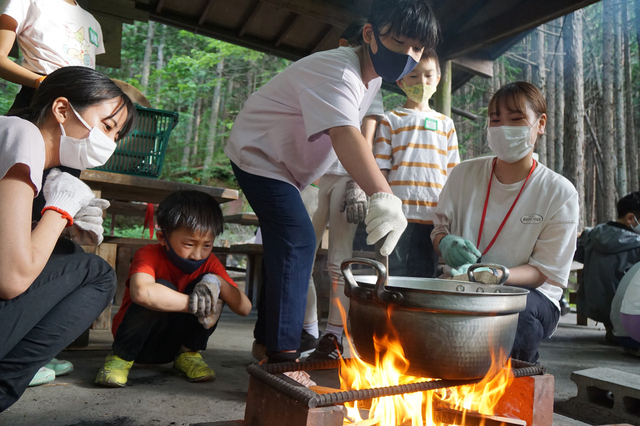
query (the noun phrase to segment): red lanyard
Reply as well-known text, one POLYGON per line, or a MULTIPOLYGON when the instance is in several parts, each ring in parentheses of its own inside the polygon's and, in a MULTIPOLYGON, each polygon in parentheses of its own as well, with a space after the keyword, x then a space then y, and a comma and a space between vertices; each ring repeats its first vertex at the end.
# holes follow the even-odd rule
MULTIPOLYGON (((502 222, 495 235, 482 254, 483 255, 487 253, 494 243, 501 232, 505 224, 519 199, 528 180, 537 166, 537 162, 533 159, 533 163, 529 173, 511 207, 502 222)), ((481 239, 485 220, 488 204, 491 188, 492 179, 497 158, 494 158, 485 201, 479 232, 476 248, 480 246, 481 239)))

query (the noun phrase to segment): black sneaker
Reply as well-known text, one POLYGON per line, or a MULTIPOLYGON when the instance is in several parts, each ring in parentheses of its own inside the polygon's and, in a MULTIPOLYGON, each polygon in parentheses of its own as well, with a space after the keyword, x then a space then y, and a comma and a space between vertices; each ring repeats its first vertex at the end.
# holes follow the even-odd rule
POLYGON ((319 338, 315 338, 309 333, 305 330, 302 331, 300 347, 299 351, 300 351, 302 356, 309 355, 306 353, 315 349, 318 345, 322 336, 320 332, 319 338))
POLYGON ((340 339, 331 333, 326 333, 320 340, 317 348, 310 354, 308 358, 309 360, 320 361, 335 360, 339 358, 343 352, 343 346, 340 339))

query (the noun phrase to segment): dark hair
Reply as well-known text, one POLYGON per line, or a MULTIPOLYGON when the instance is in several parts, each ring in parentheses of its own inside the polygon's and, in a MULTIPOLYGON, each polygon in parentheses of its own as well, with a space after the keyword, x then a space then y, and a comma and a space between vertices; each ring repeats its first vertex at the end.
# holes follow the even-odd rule
POLYGON ((120 112, 125 107, 127 111, 127 117, 117 137, 116 141, 123 139, 133 128, 137 114, 133 104, 128 96, 109 78, 103 74, 88 67, 76 66, 70 66, 61 68, 53 72, 46 77, 35 92, 32 102, 27 110, 18 112, 18 115, 38 125, 43 122, 54 101, 60 97, 66 98, 75 109, 80 113, 92 106, 111 99, 120 98, 122 102, 114 115, 120 112))
POLYGON ((205 192, 193 190, 183 190, 174 192, 170 194, 159 204, 156 215, 158 225, 168 238, 173 231, 183 227, 189 231, 199 233, 213 232, 214 237, 223 232, 223 217, 222 212, 218 203, 214 198, 205 192))
POLYGON ((380 35, 391 33, 404 36, 413 39, 421 41, 426 49, 435 49, 439 39, 439 25, 431 8, 428 2, 424 0, 374 0, 371 9, 368 21, 374 27, 374 31, 379 31, 385 30, 385 33, 380 35))
POLYGON ((619 219, 629 213, 633 213, 639 221, 640 219, 640 192, 635 191, 628 194, 622 198, 618 201, 616 207, 619 219))
POLYGON ((537 87, 530 83, 522 81, 516 81, 508 84, 502 87, 494 94, 489 103, 488 108, 488 113, 490 114, 497 109, 499 104, 504 104, 509 111, 517 111, 526 117, 526 107, 530 107, 537 117, 547 113, 547 106, 546 101, 542 93, 537 87))
POLYGON ((359 46, 364 44, 363 35, 363 29, 367 22, 367 19, 354 19, 347 27, 343 32, 341 36, 342 39, 346 39, 350 46, 353 47, 359 46))
POLYGON ((423 52, 421 57, 421 61, 426 60, 432 60, 435 62, 438 75, 441 75, 441 69, 439 61, 439 58, 435 50, 436 49, 425 49, 423 52))

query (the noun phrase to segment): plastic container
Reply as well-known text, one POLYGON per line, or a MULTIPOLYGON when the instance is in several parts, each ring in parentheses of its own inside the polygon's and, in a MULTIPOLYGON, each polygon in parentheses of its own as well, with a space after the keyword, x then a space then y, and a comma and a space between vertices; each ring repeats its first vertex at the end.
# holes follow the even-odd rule
POLYGON ((175 112, 155 109, 135 105, 138 115, 137 123, 130 135, 118 143, 118 146, 112 156, 105 165, 94 169, 98 170, 154 178, 158 177, 161 173, 165 154, 171 132, 178 123, 179 114, 175 112))

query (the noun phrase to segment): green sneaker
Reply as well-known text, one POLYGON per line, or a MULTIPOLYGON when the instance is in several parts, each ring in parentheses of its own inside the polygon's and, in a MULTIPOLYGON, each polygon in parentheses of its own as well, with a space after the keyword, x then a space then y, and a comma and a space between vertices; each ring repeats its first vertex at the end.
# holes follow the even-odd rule
POLYGON ((183 352, 177 356, 174 362, 174 368, 180 371, 186 375, 189 382, 201 382, 213 380, 215 377, 215 373, 204 361, 198 352, 183 352))
POLYGON ((127 361, 113 354, 111 354, 106 357, 104 366, 100 370, 96 376, 95 383, 107 387, 125 387, 127 380, 129 371, 135 361, 127 361))
POLYGON ((54 357, 50 362, 45 365, 45 367, 50 369, 54 371, 56 376, 60 376, 65 375, 70 373, 74 370, 74 366, 71 362, 63 360, 59 360, 54 357))
POLYGON ((34 376, 28 386, 37 386, 45 384, 52 382, 55 378, 55 373, 53 370, 46 367, 41 367, 38 371, 34 376))

